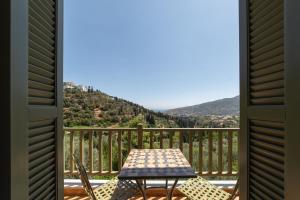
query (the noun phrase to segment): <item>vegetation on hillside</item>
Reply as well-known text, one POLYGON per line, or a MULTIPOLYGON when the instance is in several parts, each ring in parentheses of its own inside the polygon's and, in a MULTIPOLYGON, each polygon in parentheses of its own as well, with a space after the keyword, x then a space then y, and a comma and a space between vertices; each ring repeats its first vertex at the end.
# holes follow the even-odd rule
POLYGON ((97 91, 90 89, 86 92, 80 90, 76 88, 64 90, 64 127, 84 126, 111 127, 136 127, 140 123, 144 124, 145 127, 178 127, 177 119, 159 112, 158 113, 145 108, 141 106, 120 98, 110 96, 97 90, 97 91))
POLYGON ((205 103, 192 106, 185 107, 168 110, 164 113, 176 116, 190 116, 188 117, 195 116, 204 116, 208 115, 223 116, 238 116, 239 114, 239 105, 240 97, 238 96, 234 96, 236 97, 220 99, 215 101, 207 102, 205 103))
POLYGON ((239 116, 219 116, 215 115, 191 116, 178 116, 159 112, 155 112, 144 107, 126 100, 108 95, 98 90, 95 90, 90 86, 87 91, 82 91, 81 89, 74 87, 76 88, 66 88, 64 91, 64 127, 73 127, 88 126, 108 128, 123 127, 137 127, 137 124, 141 123, 145 127, 170 128, 174 128, 178 127, 182 128, 191 127, 238 127, 239 121, 239 116))

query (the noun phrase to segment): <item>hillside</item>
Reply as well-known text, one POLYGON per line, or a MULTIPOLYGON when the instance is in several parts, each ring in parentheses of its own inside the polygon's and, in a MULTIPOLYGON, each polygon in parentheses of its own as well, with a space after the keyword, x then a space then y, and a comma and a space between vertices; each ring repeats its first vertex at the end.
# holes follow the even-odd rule
POLYGON ((64 83, 64 127, 84 126, 111 127, 136 127, 140 122, 146 127, 179 127, 177 122, 174 121, 177 119, 159 112, 152 111, 134 103, 115 97, 106 94, 98 90, 95 90, 91 87, 78 86, 72 83, 64 83))
POLYGON ((230 98, 226 98, 197 105, 179 108, 168 110, 163 113, 174 116, 205 116, 210 115, 223 116, 230 115, 232 116, 239 115, 239 96, 235 96, 237 97, 230 98))
MULTIPOLYGON (((239 127, 239 116, 234 116, 208 115, 202 116, 189 114, 177 114, 177 112, 170 111, 166 113, 157 112, 147 109, 142 106, 120 98, 111 96, 98 90, 95 90, 90 86, 77 85, 71 82, 66 82, 64 85, 64 127, 75 127, 90 126, 107 128, 128 127, 134 128, 140 123, 142 123, 144 127, 152 127, 159 128, 163 127, 168 128, 216 127, 239 127)), ((228 107, 229 102, 219 103, 217 105, 228 107)), ((221 107, 219 110, 227 110, 221 107)), ((188 113, 186 112, 179 112, 182 113, 188 113)), ((218 106, 214 105, 212 106, 216 107, 218 106)))

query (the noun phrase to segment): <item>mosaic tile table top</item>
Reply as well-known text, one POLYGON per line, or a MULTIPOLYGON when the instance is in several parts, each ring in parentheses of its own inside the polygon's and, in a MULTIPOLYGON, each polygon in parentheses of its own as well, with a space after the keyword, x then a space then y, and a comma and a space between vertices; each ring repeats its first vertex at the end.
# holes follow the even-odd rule
POLYGON ((191 167, 189 163, 179 149, 133 149, 130 153, 122 168, 118 177, 120 179, 156 179, 163 178, 161 179, 170 178, 193 178, 197 176, 194 171, 191 167))

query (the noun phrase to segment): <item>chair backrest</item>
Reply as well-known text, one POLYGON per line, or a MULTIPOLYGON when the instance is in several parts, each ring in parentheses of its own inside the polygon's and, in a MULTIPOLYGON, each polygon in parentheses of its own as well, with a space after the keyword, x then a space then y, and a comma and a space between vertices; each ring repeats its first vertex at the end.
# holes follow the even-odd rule
POLYGON ((94 193, 88 178, 86 171, 84 167, 78 158, 73 154, 73 159, 75 162, 76 167, 80 178, 83 186, 85 190, 88 194, 92 200, 97 200, 94 193))
POLYGON ((234 189, 231 194, 230 198, 227 200, 234 200, 239 194, 238 190, 239 192, 238 187, 239 189, 239 178, 238 178, 234 189))

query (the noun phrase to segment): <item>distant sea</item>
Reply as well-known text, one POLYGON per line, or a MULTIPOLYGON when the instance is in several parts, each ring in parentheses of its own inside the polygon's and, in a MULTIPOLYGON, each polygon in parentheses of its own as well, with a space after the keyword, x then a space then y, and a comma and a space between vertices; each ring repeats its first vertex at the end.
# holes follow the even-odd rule
POLYGON ((163 112, 167 111, 167 109, 150 109, 156 112, 163 112))

